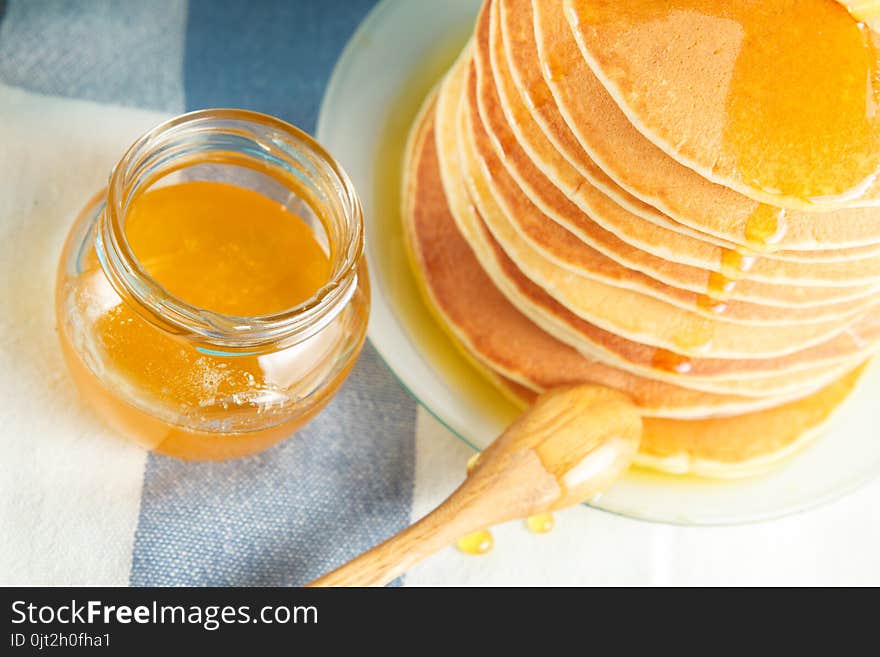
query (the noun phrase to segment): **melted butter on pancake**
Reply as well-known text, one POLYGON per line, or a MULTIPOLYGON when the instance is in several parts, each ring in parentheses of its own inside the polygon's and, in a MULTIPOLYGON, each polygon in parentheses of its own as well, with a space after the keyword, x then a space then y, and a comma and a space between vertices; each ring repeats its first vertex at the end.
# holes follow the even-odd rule
POLYGON ((642 132, 678 160, 747 195, 783 205, 853 205, 876 202, 880 152, 878 53, 873 33, 852 18, 840 4, 831 0, 770 0, 762 2, 726 2, 722 0, 641 0, 622 3, 615 0, 565 1, 566 12, 588 60, 642 132))

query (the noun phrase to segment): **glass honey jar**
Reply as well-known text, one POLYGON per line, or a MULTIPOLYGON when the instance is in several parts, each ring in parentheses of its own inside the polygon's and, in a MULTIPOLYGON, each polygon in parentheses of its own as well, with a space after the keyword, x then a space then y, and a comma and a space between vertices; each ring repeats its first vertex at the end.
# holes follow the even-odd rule
POLYGON ((370 303, 369 283, 363 256, 363 216, 358 196, 343 169, 309 135, 277 119, 254 112, 224 109, 199 111, 170 120, 138 139, 113 168, 107 188, 92 198, 74 221, 59 262, 56 290, 58 332, 66 362, 81 393, 116 430, 151 450, 187 459, 210 460, 252 455, 291 435, 326 405, 347 376, 364 342, 370 303))

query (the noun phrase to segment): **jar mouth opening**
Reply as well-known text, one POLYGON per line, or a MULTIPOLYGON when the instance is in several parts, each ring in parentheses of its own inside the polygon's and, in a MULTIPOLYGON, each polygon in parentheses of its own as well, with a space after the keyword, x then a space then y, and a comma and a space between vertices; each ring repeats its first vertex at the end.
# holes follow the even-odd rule
POLYGON ((357 287, 358 270, 363 250, 363 214, 358 195, 346 172, 317 141, 300 129, 277 118, 254 111, 234 109, 206 109, 185 114, 162 123, 136 140, 114 167, 107 190, 106 206, 96 240, 97 255, 112 285, 135 300, 139 314, 164 329, 205 343, 207 352, 212 345, 226 351, 243 351, 280 342, 297 342, 315 334, 341 311, 357 287), (250 316, 231 315, 198 307, 170 293, 144 269, 127 240, 124 222, 131 200, 171 172, 182 171, 194 165, 209 163, 218 152, 232 158, 230 164, 255 169, 273 177, 296 181, 296 191, 288 189, 293 196, 323 210, 320 218, 329 241, 330 277, 310 298, 279 312, 250 316))

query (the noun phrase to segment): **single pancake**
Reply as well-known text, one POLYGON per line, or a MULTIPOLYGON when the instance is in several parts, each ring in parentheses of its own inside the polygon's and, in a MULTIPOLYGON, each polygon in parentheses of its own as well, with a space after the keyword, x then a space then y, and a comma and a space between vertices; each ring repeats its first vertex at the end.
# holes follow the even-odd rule
POLYGON ((837 206, 877 205, 880 200, 880 118, 875 111, 880 92, 877 85, 878 56, 873 33, 833 0, 766 0, 756 3, 715 0, 643 0, 623 3, 612 0, 564 0, 565 14, 587 62, 633 125, 663 152, 707 178, 756 200, 776 206, 821 211, 837 206))

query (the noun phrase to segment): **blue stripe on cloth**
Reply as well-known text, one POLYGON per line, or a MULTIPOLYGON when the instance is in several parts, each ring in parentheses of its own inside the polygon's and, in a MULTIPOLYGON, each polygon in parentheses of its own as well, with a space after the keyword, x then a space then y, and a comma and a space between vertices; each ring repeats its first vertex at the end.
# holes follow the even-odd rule
POLYGON ((113 0, 10 0, 5 17, 0 25, 0 82, 41 93, 166 111, 176 113, 183 108, 182 62, 187 0, 157 0, 123 3, 113 0))
MULTIPOLYGON (((151 455, 147 468, 131 576, 131 584, 301 585, 403 528, 409 521, 414 471, 415 404, 368 346, 338 398, 295 438, 260 456, 233 463, 192 465, 151 455)), ((216 106, 244 107, 273 114, 313 132, 321 96, 338 54, 374 0, 334 1, 323 0, 238 2, 231 0, 190 0, 184 62, 186 109, 216 106)))
POLYGON ((153 455, 148 460, 130 579, 132 585, 184 585, 271 586, 304 584, 408 525, 413 483, 415 406, 368 344, 350 377, 332 403, 296 436, 258 456, 222 463, 190 463, 153 455))
POLYGON ((277 116, 309 132, 314 131, 320 101, 327 81, 342 47, 376 0, 250 0, 190 0, 184 74, 187 108, 192 109, 211 107, 236 107, 256 110, 277 116))

